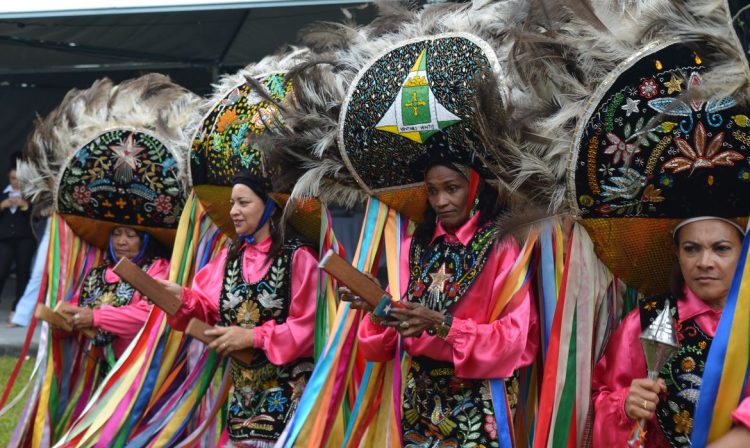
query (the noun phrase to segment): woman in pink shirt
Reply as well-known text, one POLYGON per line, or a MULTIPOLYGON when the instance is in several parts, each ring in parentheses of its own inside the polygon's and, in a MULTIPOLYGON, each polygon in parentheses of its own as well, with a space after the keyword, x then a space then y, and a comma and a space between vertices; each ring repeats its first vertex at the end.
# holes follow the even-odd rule
MULTIPOLYGON (((487 446, 498 446, 498 428, 486 379, 505 378, 511 408, 515 403, 517 387, 514 371, 531 363, 536 353, 538 327, 536 310, 529 296, 524 294, 510 302, 496 321, 488 320, 497 296, 520 250, 512 237, 498 237, 495 225, 499 212, 496 190, 479 178, 473 169, 446 161, 435 161, 426 171, 424 180, 428 193, 429 206, 425 218, 413 237, 404 242, 405 250, 401 260, 403 303, 405 308, 392 310, 393 321, 380 321, 372 315, 363 321, 359 331, 360 348, 367 360, 386 361, 396 356, 399 337, 403 338, 404 349, 413 357, 405 381, 402 419, 403 441, 406 446, 463 446, 471 442, 487 446)), ((355 308, 365 309, 366 305, 356 297, 349 297, 355 308)))
POLYGON ((157 241, 151 239, 150 234, 125 226, 118 226, 113 229, 109 242, 109 255, 106 263, 92 269, 86 276, 77 294, 71 302, 79 306, 63 304, 60 310, 75 330, 94 328, 97 332, 91 344, 103 349, 110 364, 120 356, 142 328, 153 306, 146 300, 130 285, 122 280, 113 271, 114 264, 123 257, 128 258, 154 278, 166 279, 169 273, 169 262, 163 256, 163 250, 157 241))
POLYGON ((267 193, 268 186, 265 180, 249 172, 242 172, 233 178, 230 215, 239 238, 230 249, 225 249, 195 276, 192 288, 182 288, 175 284, 163 282, 171 291, 180 297, 183 303, 176 315, 168 318, 169 325, 183 331, 191 318, 198 318, 218 327, 206 333, 218 337, 210 346, 223 355, 238 350, 253 350, 253 361, 249 366, 231 362, 233 386, 230 394, 227 420, 229 436, 234 446, 272 447, 284 429, 298 402, 313 368, 313 347, 317 285, 317 257, 313 249, 296 238, 283 239, 274 203, 267 193))
MULTIPOLYGON (((595 367, 593 382, 593 396, 595 412, 593 446, 625 446, 637 421, 646 419, 646 444, 649 448, 689 446, 695 408, 706 358, 726 300, 740 253, 744 233, 741 227, 726 218, 702 217, 683 221, 674 231, 678 264, 672 293, 640 300, 638 309, 631 311, 611 338, 604 354, 595 367), (639 338, 643 330, 663 307, 667 299, 676 310, 675 320, 680 348, 660 372, 658 381, 646 379, 646 361, 639 338)), ((744 399, 733 415, 736 427, 712 447, 750 446, 750 400, 744 399)))

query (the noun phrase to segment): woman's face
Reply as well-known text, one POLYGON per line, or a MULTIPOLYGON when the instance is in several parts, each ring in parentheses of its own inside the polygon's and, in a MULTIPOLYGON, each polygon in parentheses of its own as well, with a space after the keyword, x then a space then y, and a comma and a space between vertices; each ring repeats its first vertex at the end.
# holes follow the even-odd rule
POLYGON ((115 255, 118 260, 125 257, 131 260, 137 256, 141 246, 141 237, 137 232, 137 231, 129 227, 116 227, 112 233, 112 243, 115 255))
POLYGON ((715 308, 722 308, 728 294, 741 250, 741 241, 739 233, 736 228, 720 220, 704 220, 687 224, 678 231, 678 244, 677 253, 680 269, 687 286, 702 300, 715 308))
POLYGON ((262 216, 265 206, 264 202, 252 189, 245 185, 238 184, 233 187, 230 201, 231 207, 230 214, 236 233, 240 235, 247 235, 255 230, 262 216))
POLYGON ((446 229, 456 229, 467 221, 468 213, 469 181, 458 172, 442 165, 437 165, 430 168, 425 175, 425 183, 427 188, 429 204, 436 213, 439 220, 446 229))

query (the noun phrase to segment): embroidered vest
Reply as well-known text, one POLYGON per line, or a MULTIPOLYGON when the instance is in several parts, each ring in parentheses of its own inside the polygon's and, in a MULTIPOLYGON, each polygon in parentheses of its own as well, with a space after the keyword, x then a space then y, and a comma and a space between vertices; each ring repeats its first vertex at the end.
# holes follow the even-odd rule
POLYGON ((466 292, 483 270, 491 250, 494 246, 496 234, 494 226, 489 222, 475 234, 465 247, 459 242, 447 243, 443 237, 433 244, 425 246, 412 239, 409 262, 410 272, 410 280, 408 288, 408 295, 409 301, 420 304, 428 308, 438 311, 445 311, 457 302, 466 292))
MULTIPOLYGON (((403 401, 402 426, 404 443, 408 446, 450 447, 465 446, 499 447, 497 426, 489 388, 486 381, 457 378, 453 363, 422 357, 413 357, 406 377, 403 401)), ((410 280, 408 290, 409 301, 443 312, 460 300, 483 270, 496 240, 494 225, 489 224, 479 229, 466 246, 458 242, 450 243, 441 238, 432 245, 425 246, 413 239, 410 250, 410 280)), ((514 407, 518 386, 517 377, 506 379, 509 403, 514 407)))
POLYGON ((663 308, 668 298, 672 307, 680 348, 660 371, 659 377, 665 380, 668 395, 659 402, 656 412, 656 416, 660 429, 671 446, 676 447, 689 447, 695 409, 698 400, 704 368, 712 338, 705 334, 692 318, 679 324, 679 309, 675 306, 678 301, 669 294, 643 299, 639 302, 641 329, 647 328, 663 308))
MULTIPOLYGON (((129 305, 136 290, 126 282, 121 281, 110 283, 106 281, 105 275, 108 265, 105 264, 94 268, 89 272, 84 281, 78 303, 80 307, 98 308, 104 305, 119 307, 129 305)), ((111 343, 116 337, 114 334, 97 328, 96 335, 92 341, 93 346, 104 346, 111 343)), ((141 267, 145 272, 150 268, 155 260, 150 260, 141 267)))
MULTIPOLYGON (((234 440, 252 439, 267 442, 271 445, 278 439, 295 410, 313 367, 313 360, 309 358, 300 359, 292 363, 280 366, 271 363, 262 350, 254 350, 252 365, 244 366, 236 362, 230 364, 233 386, 230 393, 227 419, 229 436, 234 440)), ((300 241, 293 240, 286 243, 277 257, 271 261, 264 277, 255 283, 245 283, 242 266, 243 252, 227 260, 219 306, 220 316, 218 324, 224 326, 236 325, 246 328, 253 328, 271 320, 281 324, 287 320, 291 298, 292 257, 295 251, 303 245, 300 241)))

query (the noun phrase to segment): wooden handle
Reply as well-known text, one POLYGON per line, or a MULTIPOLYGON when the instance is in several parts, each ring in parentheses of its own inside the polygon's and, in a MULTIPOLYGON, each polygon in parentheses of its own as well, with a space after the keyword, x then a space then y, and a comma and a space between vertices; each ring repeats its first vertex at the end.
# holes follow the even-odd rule
MULTIPOLYGON (((215 328, 200 319, 192 318, 189 323, 186 329, 186 333, 207 345, 214 341, 218 337, 205 335, 205 330, 215 328)), ((253 358, 251 350, 238 350, 229 353, 229 356, 246 365, 250 364, 253 358)))
MULTIPOLYGON (((35 310, 35 316, 40 320, 46 321, 53 327, 69 332, 74 332, 73 328, 61 314, 55 310, 54 310, 43 304, 37 304, 35 310)), ((88 338, 94 338, 96 335, 96 330, 88 328, 80 331, 88 338)))
POLYGON ((359 296, 365 301, 373 307, 377 307, 381 300, 385 297, 391 298, 390 294, 379 286, 364 274, 354 267, 346 260, 331 250, 329 250, 320 262, 319 266, 349 288, 355 294, 359 296))
POLYGON ((181 305, 181 301, 155 280, 128 259, 123 257, 112 270, 125 281, 131 285, 137 290, 146 298, 159 307, 171 316, 175 316, 181 305))

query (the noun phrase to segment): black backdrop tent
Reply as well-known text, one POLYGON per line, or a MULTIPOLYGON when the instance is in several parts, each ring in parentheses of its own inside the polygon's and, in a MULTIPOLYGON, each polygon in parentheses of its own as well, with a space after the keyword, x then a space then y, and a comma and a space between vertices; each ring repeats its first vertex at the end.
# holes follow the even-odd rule
MULTIPOLYGON (((166 73, 176 82, 201 95, 210 93, 212 83, 221 73, 230 72, 275 52, 287 44, 296 44, 300 30, 317 21, 338 21, 349 19, 364 24, 374 18, 374 8, 368 0, 226 0, 223 4, 206 0, 191 0, 175 6, 175 0, 154 0, 159 6, 57 11, 11 12, 25 7, 4 5, 0 10, 0 129, 0 189, 5 187, 12 154, 23 148, 36 115, 45 115, 57 106, 69 89, 89 87, 94 80, 107 76, 117 82, 151 72, 166 73)), ((128 0, 115 0, 118 4, 127 5, 128 0)), ((52 4, 69 4, 58 0, 52 4)))

